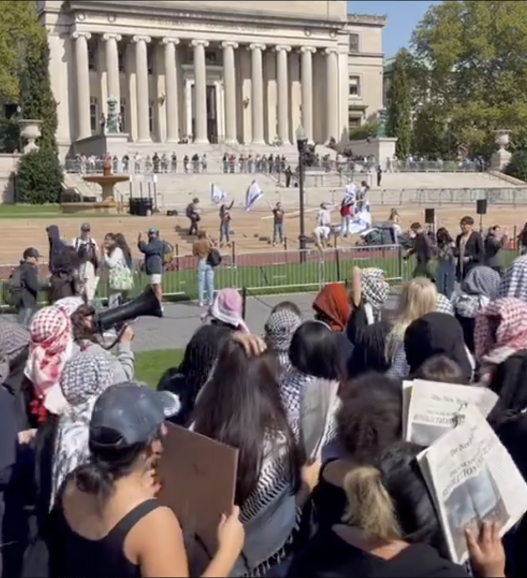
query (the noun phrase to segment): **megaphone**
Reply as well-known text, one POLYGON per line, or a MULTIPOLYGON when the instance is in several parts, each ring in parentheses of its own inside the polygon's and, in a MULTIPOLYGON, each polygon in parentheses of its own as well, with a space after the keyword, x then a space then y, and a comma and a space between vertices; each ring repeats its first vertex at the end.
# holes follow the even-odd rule
POLYGON ((102 334, 111 329, 122 327, 126 322, 139 317, 148 316, 161 318, 163 315, 161 304, 151 287, 147 287, 143 293, 128 303, 96 313, 93 318, 93 328, 96 333, 102 334))

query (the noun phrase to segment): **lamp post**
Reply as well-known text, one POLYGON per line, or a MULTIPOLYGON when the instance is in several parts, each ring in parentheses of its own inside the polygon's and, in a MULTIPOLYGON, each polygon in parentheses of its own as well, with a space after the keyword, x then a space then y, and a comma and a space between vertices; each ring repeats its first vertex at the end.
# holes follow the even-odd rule
POLYGON ((305 170, 305 158, 307 150, 308 140, 304 128, 300 124, 296 131, 296 137, 298 153, 298 179, 299 201, 300 233, 299 237, 300 253, 300 263, 306 263, 306 253, 305 217, 304 192, 305 170))

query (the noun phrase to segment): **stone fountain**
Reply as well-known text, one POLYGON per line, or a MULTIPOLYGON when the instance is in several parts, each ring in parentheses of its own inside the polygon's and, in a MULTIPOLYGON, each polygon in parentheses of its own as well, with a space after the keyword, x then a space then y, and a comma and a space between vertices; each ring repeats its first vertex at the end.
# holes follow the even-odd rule
POLYGON ((41 132, 40 128, 42 124, 42 120, 21 119, 18 121, 20 128, 20 134, 27 143, 23 148, 22 153, 26 154, 40 150, 38 146, 35 141, 41 136, 41 132))
POLYGON ((119 207, 114 197, 114 188, 117 183, 125 182, 129 181, 129 175, 117 175, 112 173, 112 160, 111 156, 107 156, 103 164, 103 173, 98 175, 92 175, 82 176, 85 182, 98 184, 102 190, 102 200, 93 202, 82 202, 62 203, 62 211, 65 213, 90 212, 102 214, 109 214, 119 212, 119 207))

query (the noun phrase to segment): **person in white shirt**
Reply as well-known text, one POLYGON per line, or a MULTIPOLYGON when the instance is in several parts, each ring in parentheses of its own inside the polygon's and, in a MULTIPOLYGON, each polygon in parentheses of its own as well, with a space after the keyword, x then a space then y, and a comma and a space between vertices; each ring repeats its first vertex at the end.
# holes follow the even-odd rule
POLYGON ((79 272, 79 277, 83 285, 82 292, 89 304, 94 300, 99 281, 98 270, 98 247, 97 243, 91 236, 91 227, 89 223, 85 223, 81 225, 80 236, 74 239, 72 244, 81 259, 81 264, 79 272))
POLYGON ((114 307, 120 305, 126 298, 128 293, 133 287, 132 259, 131 252, 124 235, 110 233, 105 236, 104 244, 101 250, 102 262, 109 271, 109 288, 108 307, 114 307))
POLYGON ((326 203, 321 203, 317 218, 317 225, 313 232, 313 235, 316 246, 320 249, 326 248, 331 232, 331 213, 326 203))

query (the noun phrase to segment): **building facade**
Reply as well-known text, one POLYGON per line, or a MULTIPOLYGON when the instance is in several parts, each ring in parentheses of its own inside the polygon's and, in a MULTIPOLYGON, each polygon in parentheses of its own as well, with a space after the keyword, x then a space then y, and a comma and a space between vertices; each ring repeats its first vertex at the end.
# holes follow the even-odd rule
MULTIPOLYGON (((101 116, 107 114, 108 98, 113 97, 119 103, 121 132, 133 143, 174 143, 187 135, 197 143, 220 142, 255 144, 273 143, 277 138, 284 143, 294 142, 296 128, 302 124, 309 139, 318 143, 346 136, 349 125, 349 95, 350 24, 345 0, 311 1, 253 1, 246 3, 219 0, 165 1, 45 0, 38 2, 40 18, 49 35, 51 81, 58 108, 59 125, 57 139, 62 150, 101 132, 101 116)), ((382 95, 382 66, 380 89, 382 95)), ((352 25, 360 26, 360 19, 352 25)))

